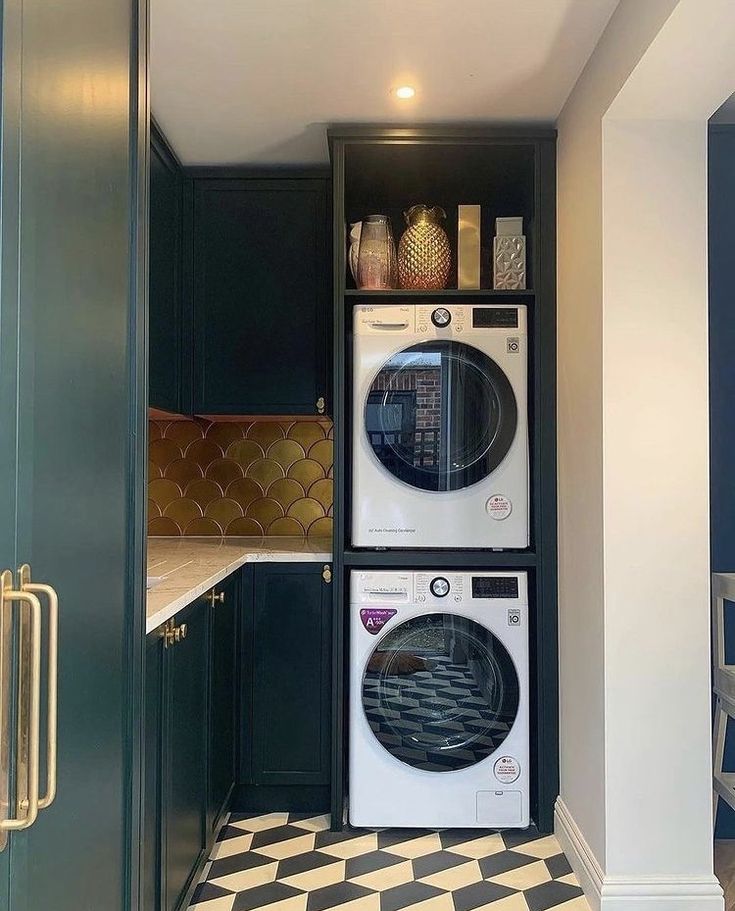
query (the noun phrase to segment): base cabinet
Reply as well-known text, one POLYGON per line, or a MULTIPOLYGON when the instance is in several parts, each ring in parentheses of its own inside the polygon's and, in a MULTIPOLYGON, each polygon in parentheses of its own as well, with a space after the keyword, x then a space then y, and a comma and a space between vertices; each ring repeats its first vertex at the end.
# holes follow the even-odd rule
POLYGON ((206 603, 201 600, 178 613, 175 623, 178 628, 186 631, 186 636, 165 650, 165 667, 168 710, 165 726, 163 828, 165 836, 165 909, 174 909, 181 905, 194 871, 206 846, 205 828, 207 767, 208 681, 208 630, 209 613, 206 603))
POLYGON ((252 611, 243 613, 243 661, 241 736, 241 786, 237 790, 236 807, 243 812, 273 809, 300 811, 328 811, 330 771, 331 628, 331 585, 321 563, 255 564, 253 578, 252 611))
POLYGON ((207 819, 208 831, 213 832, 230 800, 235 783, 236 769, 236 697, 238 682, 238 628, 240 589, 240 578, 237 574, 232 576, 214 592, 214 600, 211 613, 210 665, 211 669, 210 686, 209 773, 207 819))
POLYGON ((222 585, 179 612, 167 627, 148 634, 146 645, 146 694, 144 720, 145 751, 143 819, 144 831, 142 882, 142 907, 147 911, 184 911, 214 837, 215 825, 230 803, 235 773, 235 714, 237 710, 237 619, 239 612, 239 577, 236 573, 222 585))

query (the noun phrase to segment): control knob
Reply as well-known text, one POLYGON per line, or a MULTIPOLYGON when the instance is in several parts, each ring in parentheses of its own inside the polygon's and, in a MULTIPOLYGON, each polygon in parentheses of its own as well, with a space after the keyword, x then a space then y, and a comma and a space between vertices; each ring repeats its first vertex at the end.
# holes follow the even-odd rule
POLYGON ((446 307, 439 307, 434 310, 431 315, 431 320, 434 325, 439 328, 445 328, 451 323, 452 317, 451 313, 446 307))
POLYGON ((430 583, 430 592, 436 597, 442 598, 448 595, 450 591, 450 583, 445 577, 435 577, 430 583))

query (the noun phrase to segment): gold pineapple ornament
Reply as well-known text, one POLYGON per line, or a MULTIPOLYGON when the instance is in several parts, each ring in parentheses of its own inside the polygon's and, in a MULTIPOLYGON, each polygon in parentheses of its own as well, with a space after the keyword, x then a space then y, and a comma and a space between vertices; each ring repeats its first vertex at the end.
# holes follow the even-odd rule
POLYGON ((400 240, 398 251, 398 271, 400 288, 412 290, 438 290, 446 287, 451 265, 451 249, 448 237, 440 223, 446 219, 446 212, 439 206, 414 205, 404 212, 407 227, 400 240))

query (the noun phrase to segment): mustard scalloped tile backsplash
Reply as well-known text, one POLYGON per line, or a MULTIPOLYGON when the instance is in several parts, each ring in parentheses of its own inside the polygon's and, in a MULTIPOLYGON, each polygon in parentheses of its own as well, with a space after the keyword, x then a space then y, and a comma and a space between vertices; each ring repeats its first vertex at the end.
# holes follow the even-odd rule
POLYGON ((226 535, 331 536, 333 491, 333 430, 330 420, 216 422, 197 419, 189 421, 149 421, 148 534, 160 536, 203 535, 226 535))

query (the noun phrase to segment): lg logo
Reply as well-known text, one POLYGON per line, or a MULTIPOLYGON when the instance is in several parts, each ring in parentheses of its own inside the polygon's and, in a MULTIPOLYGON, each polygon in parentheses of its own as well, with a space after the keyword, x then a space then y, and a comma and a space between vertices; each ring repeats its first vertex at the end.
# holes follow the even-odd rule
POLYGON ((507 353, 512 354, 518 354, 520 350, 520 339, 517 337, 508 337, 507 340, 507 353))

